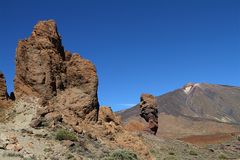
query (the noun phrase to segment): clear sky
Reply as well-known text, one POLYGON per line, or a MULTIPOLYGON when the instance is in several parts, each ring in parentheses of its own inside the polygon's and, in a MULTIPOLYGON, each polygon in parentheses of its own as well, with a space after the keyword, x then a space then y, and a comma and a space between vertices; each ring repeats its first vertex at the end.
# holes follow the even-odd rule
POLYGON ((106 105, 110 106, 115 110, 123 109, 133 105, 139 102, 139 97, 142 92, 154 94, 156 96, 181 87, 188 82, 204 82, 240 86, 240 0, 74 0, 43 0, 39 1, 29 0, 1 0, 0 5, 0 68, 5 74, 9 91, 13 91, 13 83, 15 68, 14 60, 17 41, 21 39, 27 38, 30 34, 34 25, 40 20, 53 19, 57 22, 59 31, 63 39, 63 44, 66 50, 79 53, 84 57, 90 60, 96 65, 99 78, 99 100, 101 105, 106 105))

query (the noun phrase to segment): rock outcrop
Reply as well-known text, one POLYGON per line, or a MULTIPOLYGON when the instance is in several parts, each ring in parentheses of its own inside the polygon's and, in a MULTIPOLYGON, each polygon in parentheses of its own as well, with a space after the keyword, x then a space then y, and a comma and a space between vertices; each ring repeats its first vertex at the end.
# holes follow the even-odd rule
POLYGON ((8 99, 9 97, 7 91, 6 83, 5 78, 3 74, 3 73, 0 72, 0 108, 5 107, 9 106, 8 105, 8 99))
POLYGON ((66 64, 64 63, 65 57, 64 49, 61 42, 61 39, 57 31, 56 22, 49 20, 51 21, 42 21, 37 24, 34 28, 34 30, 31 35, 28 39, 19 41, 18 46, 16 50, 16 67, 15 86, 15 90, 16 98, 20 98, 26 96, 33 95, 37 97, 41 97, 45 101, 46 101, 57 95, 58 90, 63 90, 66 86, 66 64))
POLYGON ((41 124, 43 119, 48 120, 59 119, 69 124, 73 124, 75 125, 85 120, 90 121, 97 121, 99 104, 97 95, 98 79, 95 66, 89 61, 83 58, 78 54, 72 54, 69 52, 64 50, 60 36, 58 33, 56 23, 52 19, 47 21, 41 21, 35 25, 34 29, 31 35, 28 39, 19 41, 16 51, 16 74, 14 82, 16 99, 19 99, 30 96, 40 98, 40 102, 42 106, 37 113, 32 125, 36 127, 41 124))
POLYGON ((120 123, 120 117, 119 117, 114 113, 110 107, 102 106, 101 106, 99 110, 99 119, 100 121, 109 123, 112 122, 116 124, 117 125, 121 124, 120 123))
MULTIPOLYGON (((52 141, 51 146, 61 146, 52 148, 56 154, 50 153, 54 158, 61 159, 57 155, 64 155, 62 152, 62 146, 71 148, 71 145, 79 144, 81 147, 73 152, 71 149, 71 154, 75 152, 78 157, 83 154, 89 158, 100 159, 107 149, 113 150, 121 148, 125 148, 128 150, 132 150, 145 159, 150 159, 148 148, 144 144, 143 139, 124 130, 120 123, 120 118, 113 113, 110 107, 99 107, 97 92, 98 84, 98 79, 95 66, 89 61, 83 58, 78 54, 72 54, 64 49, 62 44, 60 35, 58 34, 56 23, 52 20, 39 22, 35 27, 30 37, 19 42, 16 51, 16 75, 14 80, 15 92, 10 94, 9 98, 17 100, 12 104, 13 109, 6 112, 7 117, 12 119, 7 126, 15 129, 10 131, 19 135, 13 137, 14 142, 10 143, 6 137, 2 144, 0 139, 0 147, 7 150, 25 154, 34 150, 28 151, 28 145, 22 137, 30 137, 31 145, 38 146, 35 154, 41 156, 50 157, 44 152, 46 146, 45 142, 46 138, 36 140, 34 134, 38 135, 43 132, 42 136, 46 136, 50 132, 58 132, 58 129, 64 129, 75 135, 77 138, 76 142, 68 142, 61 144, 57 141, 52 141)), ((10 132, 4 127, 0 127, 4 129, 4 134, 10 132)), ((1 88, 6 91, 4 87, 1 88)))
POLYGON ((158 128, 158 112, 157 107, 156 100, 154 96, 149 94, 142 94, 140 100, 140 109, 141 111, 140 116, 145 119, 146 122, 148 122, 148 126, 147 131, 148 131, 153 134, 156 135, 158 128))
POLYGON ((8 95, 7 90, 5 78, 3 73, 0 72, 0 100, 7 100, 8 99, 8 95))

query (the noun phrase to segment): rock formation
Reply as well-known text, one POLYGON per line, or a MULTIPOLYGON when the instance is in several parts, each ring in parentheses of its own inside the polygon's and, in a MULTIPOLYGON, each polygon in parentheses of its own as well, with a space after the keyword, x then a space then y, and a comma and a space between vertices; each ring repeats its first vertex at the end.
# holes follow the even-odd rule
POLYGON ((117 125, 121 124, 120 123, 120 118, 112 111, 110 107, 101 106, 99 110, 99 120, 103 122, 107 122, 108 123, 113 122, 117 125))
MULTIPOLYGON (((19 42, 16 51, 16 74, 14 82, 16 101, 16 107, 19 107, 18 102, 22 104, 28 103, 32 110, 35 114, 28 117, 28 126, 35 131, 39 128, 55 131, 59 128, 67 129, 92 141, 97 144, 95 141, 101 142, 112 149, 124 148, 134 150, 140 155, 149 159, 148 149, 139 137, 133 136, 122 128, 119 117, 115 115, 109 107, 99 107, 97 92, 98 84, 98 79, 95 66, 89 61, 83 58, 78 54, 72 54, 64 49, 62 45, 61 38, 57 31, 56 23, 52 20, 47 21, 40 21, 35 27, 30 37, 19 42)), ((22 106, 25 110, 27 105, 22 106)), ((11 97, 15 98, 13 94, 11 97)))
POLYGON ((3 73, 0 72, 0 108, 5 107, 9 106, 8 105, 8 101, 7 103, 9 97, 7 91, 6 83, 3 73))
POLYGON ((0 72, 0 108, 3 108, 10 107, 13 100, 14 102, 15 98, 14 92, 11 92, 10 95, 10 97, 7 91, 6 81, 3 73, 0 72))
POLYGON ((145 119, 146 122, 148 122, 148 131, 153 134, 156 135, 158 128, 158 112, 156 102, 156 100, 154 96, 149 94, 142 94, 140 100, 140 108, 141 112, 140 116, 145 119))
POLYGON ((7 90, 5 78, 3 74, 3 73, 0 72, 0 100, 7 100, 8 98, 7 90))
POLYGON ((58 33, 56 23, 52 19, 47 21, 41 21, 35 25, 34 29, 31 35, 28 39, 19 41, 16 51, 16 74, 14 82, 16 99, 20 99, 29 96, 40 98, 43 108, 39 109, 37 116, 34 120, 32 125, 36 127, 41 124, 42 119, 52 120, 56 118, 75 125, 85 120, 92 121, 97 121, 99 104, 97 95, 98 79, 95 66, 89 61, 81 57, 77 54, 72 55, 69 51, 64 51, 62 44, 60 35, 58 33))
POLYGON ((63 47, 61 43, 61 39, 57 31, 56 24, 54 21, 42 21, 37 24, 34 28, 34 30, 31 35, 28 39, 19 41, 18 46, 16 50, 16 67, 15 86, 15 90, 16 98, 20 98, 27 95, 32 95, 43 98, 43 100, 48 100, 57 95, 57 91, 62 90, 66 87, 66 64, 64 63, 65 55, 63 47))

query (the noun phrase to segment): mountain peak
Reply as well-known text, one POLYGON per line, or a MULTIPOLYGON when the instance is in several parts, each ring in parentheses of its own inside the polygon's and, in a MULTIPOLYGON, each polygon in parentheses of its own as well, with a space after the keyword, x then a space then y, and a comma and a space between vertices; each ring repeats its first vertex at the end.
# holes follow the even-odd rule
MULTIPOLYGON (((188 83, 181 88, 157 97, 156 96, 158 109, 159 113, 164 113, 175 116, 183 116, 203 119, 206 120, 211 120, 220 122, 224 122, 236 124, 240 124, 240 109, 239 111, 240 105, 240 89, 239 87, 223 85, 216 84, 200 83, 188 83)), ((127 119, 133 115, 137 115, 138 111, 137 108, 132 108, 119 114, 123 115, 123 119, 127 119)))
POLYGON ((201 84, 199 83, 194 83, 190 82, 188 83, 182 87, 183 91, 187 94, 189 94, 192 90, 192 89, 196 87, 200 87, 201 84))

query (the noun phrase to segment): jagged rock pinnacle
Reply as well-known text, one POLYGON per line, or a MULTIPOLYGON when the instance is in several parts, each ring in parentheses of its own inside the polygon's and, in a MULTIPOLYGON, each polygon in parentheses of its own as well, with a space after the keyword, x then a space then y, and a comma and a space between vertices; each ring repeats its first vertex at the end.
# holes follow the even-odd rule
POLYGON ((95 66, 89 61, 83 58, 78 54, 73 55, 69 52, 64 50, 57 28, 56 22, 52 20, 41 21, 36 24, 30 37, 25 40, 19 41, 16 53, 16 74, 14 82, 16 99, 18 99, 30 96, 40 98, 42 105, 51 108, 43 113, 48 117, 54 117, 54 115, 65 117, 64 121, 67 123, 77 123, 77 121, 82 121, 86 119, 92 121, 96 121, 97 117, 99 104, 97 95, 98 79, 95 66), (66 114, 71 115, 70 119, 66 114), (74 121, 72 117, 76 118, 74 121))

